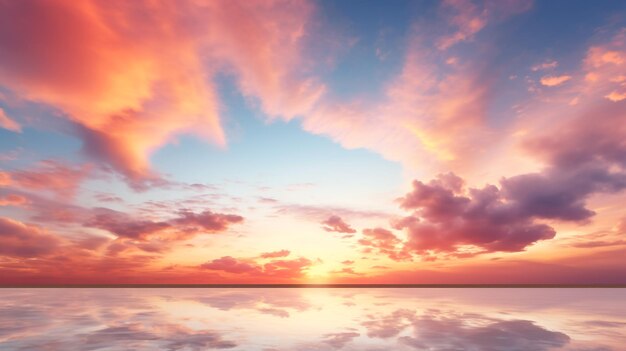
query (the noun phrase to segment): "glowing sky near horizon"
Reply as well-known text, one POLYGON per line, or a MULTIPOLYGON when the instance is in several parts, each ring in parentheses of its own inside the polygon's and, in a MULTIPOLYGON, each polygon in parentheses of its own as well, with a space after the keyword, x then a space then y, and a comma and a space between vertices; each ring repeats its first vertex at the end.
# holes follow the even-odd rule
POLYGON ((0 283, 626 283, 626 4, 622 1, 326 1, 138 1, 0 0, 0 283))

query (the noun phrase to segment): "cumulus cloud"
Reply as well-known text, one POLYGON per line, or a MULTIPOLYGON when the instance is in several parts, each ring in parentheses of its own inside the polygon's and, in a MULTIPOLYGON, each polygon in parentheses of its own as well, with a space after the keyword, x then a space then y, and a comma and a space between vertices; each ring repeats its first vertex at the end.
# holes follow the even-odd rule
POLYGON ((343 221, 341 217, 334 215, 322 222, 324 230, 331 232, 345 233, 348 234, 356 233, 356 230, 351 227, 350 225, 343 221))
POLYGON ((496 186, 487 186, 481 189, 470 189, 468 195, 464 195, 458 185, 460 178, 448 174, 427 184, 417 181, 413 183, 414 190, 401 199, 401 207, 415 212, 414 217, 408 217, 395 224, 396 229, 407 229, 408 235, 407 248, 414 252, 423 253, 428 250, 450 252, 457 251, 461 245, 472 245, 488 251, 519 251, 536 241, 554 238, 555 230, 544 224, 537 224, 532 221, 533 215, 519 209, 527 209, 526 203, 531 199, 520 200, 513 197, 504 198, 496 186), (450 178, 455 182, 452 186, 449 182, 450 178))

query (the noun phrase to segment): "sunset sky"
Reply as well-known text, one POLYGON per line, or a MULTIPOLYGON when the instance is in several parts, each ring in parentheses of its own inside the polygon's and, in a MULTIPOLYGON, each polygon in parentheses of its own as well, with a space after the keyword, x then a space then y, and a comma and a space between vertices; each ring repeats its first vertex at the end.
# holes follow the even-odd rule
POLYGON ((0 284, 132 283, 626 283, 626 1, 581 1, 470 0, 428 1, 211 1, 0 0, 0 284))

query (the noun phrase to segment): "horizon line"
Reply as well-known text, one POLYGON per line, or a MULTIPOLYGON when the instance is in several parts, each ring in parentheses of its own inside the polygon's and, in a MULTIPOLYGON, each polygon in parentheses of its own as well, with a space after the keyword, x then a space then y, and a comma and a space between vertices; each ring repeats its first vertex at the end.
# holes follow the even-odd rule
POLYGON ((126 284, 122 283, 120 284, 0 284, 0 289, 19 288, 626 288, 626 284, 131 284, 133 283, 126 284))

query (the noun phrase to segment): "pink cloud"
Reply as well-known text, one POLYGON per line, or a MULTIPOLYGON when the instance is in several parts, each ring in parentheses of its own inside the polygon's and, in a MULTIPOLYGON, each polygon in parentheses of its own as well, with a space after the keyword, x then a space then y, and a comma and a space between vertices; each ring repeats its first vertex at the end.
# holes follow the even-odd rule
POLYGON ((545 76, 540 79, 541 84, 545 86, 551 87, 560 85, 570 80, 572 77, 568 75, 562 75, 558 76, 545 76))
POLYGON ((622 92, 612 91, 612 92, 604 96, 609 100, 614 102, 618 102, 623 100, 626 99, 626 92, 622 92))
POLYGON ((441 11, 447 14, 447 20, 450 26, 454 27, 455 31, 448 35, 439 38, 437 45, 438 50, 445 50, 461 42, 470 40, 490 22, 496 20, 500 20, 513 14, 524 12, 528 10, 533 5, 531 0, 486 1, 480 3, 476 3, 469 0, 447 0, 443 2, 441 11))
POLYGON ((361 334, 354 332, 343 332, 341 333, 333 333, 324 335, 323 343, 324 343, 335 349, 339 349, 342 348, 352 341, 352 340, 357 337, 361 334))
POLYGON ((53 253, 59 245, 61 241, 55 236, 48 233, 40 227, 34 225, 30 225, 5 217, 0 217, 0 255, 25 258, 28 257, 41 257, 53 253))
POLYGON ((356 233, 356 230, 354 229, 348 224, 343 221, 341 217, 333 215, 326 220, 322 222, 324 230, 331 232, 345 233, 349 234, 356 233))
POLYGON ((555 60, 548 60, 544 62, 543 63, 532 66, 531 69, 532 71, 536 71, 547 70, 555 68, 558 66, 558 62, 555 60))
POLYGON ((199 266, 200 269, 220 271, 239 275, 244 274, 248 275, 258 281, 264 281, 268 279, 272 279, 276 281, 289 280, 302 278, 306 270, 312 265, 311 261, 303 257, 287 260, 273 260, 267 263, 261 265, 251 260, 243 260, 234 258, 230 256, 225 256, 220 258, 210 261, 199 266))
POLYGON ((104 208, 97 208, 92 211, 92 215, 83 224, 84 226, 103 229, 122 238, 126 238, 138 240, 146 240, 157 234, 161 240, 184 240, 203 233, 212 233, 223 232, 229 229, 231 225, 243 222, 243 217, 237 215, 229 214, 214 213, 208 210, 197 214, 186 210, 179 212, 177 217, 165 220, 159 220, 139 219, 126 213, 104 208))
POLYGON ((1 107, 0 109, 0 128, 2 128, 15 132, 21 132, 21 126, 16 122, 7 116, 3 109, 1 107))
POLYGON ((0 206, 23 206, 28 203, 28 199, 25 197, 20 195, 14 194, 10 194, 5 196, 0 196, 0 206))
POLYGON ((28 191, 37 190, 50 192, 55 194, 60 197, 71 198, 75 196, 81 184, 92 172, 92 167, 89 165, 75 166, 64 164, 66 163, 51 160, 41 161, 35 168, 24 170, 17 170, 5 173, 3 177, 7 183, 28 191))
POLYGON ((402 249, 402 240, 389 230, 382 228, 374 228, 372 229, 364 229, 362 238, 358 240, 358 244, 365 247, 364 252, 367 253, 374 252, 378 254, 386 255, 390 258, 398 261, 411 259, 410 255, 402 249))

